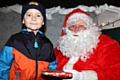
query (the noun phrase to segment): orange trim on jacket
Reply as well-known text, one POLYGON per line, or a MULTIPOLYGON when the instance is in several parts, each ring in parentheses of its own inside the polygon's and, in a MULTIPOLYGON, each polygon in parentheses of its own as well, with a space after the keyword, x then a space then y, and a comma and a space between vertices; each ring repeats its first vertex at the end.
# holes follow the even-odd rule
MULTIPOLYGON (((13 48, 13 54, 14 60, 11 67, 9 75, 9 80, 34 80, 35 76, 36 68, 35 60, 30 59, 25 56, 20 52, 13 48)), ((43 61, 38 61, 38 76, 37 80, 44 80, 41 76, 41 71, 44 69, 48 68, 49 62, 43 61)))

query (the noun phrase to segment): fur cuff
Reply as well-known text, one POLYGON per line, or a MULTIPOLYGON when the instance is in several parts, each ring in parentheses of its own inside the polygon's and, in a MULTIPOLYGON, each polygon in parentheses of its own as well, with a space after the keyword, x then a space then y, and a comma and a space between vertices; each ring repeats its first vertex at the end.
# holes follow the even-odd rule
POLYGON ((81 73, 83 77, 83 80, 98 80, 98 77, 96 72, 92 70, 83 70, 81 73))

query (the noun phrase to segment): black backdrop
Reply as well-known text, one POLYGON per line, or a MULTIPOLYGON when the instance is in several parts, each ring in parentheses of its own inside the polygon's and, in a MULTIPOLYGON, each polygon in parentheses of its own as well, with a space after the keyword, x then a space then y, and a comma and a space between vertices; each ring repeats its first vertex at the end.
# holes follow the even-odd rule
MULTIPOLYGON (((95 6, 98 5, 96 6, 102 5, 106 3, 109 5, 113 5, 119 7, 120 7, 119 1, 120 2, 119 0, 35 0, 38 1, 46 7, 44 8, 48 8, 60 6, 66 8, 70 8, 75 7, 79 5, 94 6, 95 6)), ((22 5, 27 2, 32 1, 30 0, 0 0, 0 7, 10 6, 15 4, 19 4, 22 5)))

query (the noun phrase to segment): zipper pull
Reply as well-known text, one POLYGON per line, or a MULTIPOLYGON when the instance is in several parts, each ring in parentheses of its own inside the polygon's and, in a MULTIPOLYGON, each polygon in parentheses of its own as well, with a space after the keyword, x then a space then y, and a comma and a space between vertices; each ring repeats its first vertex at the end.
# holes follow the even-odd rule
POLYGON ((34 47, 34 48, 38 48, 38 45, 37 38, 35 38, 34 47))

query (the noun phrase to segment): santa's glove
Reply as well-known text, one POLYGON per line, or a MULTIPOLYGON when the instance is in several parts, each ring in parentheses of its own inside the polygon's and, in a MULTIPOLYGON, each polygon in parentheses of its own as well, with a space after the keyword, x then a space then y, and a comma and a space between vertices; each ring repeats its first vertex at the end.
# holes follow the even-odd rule
MULTIPOLYGON (((82 73, 75 70, 70 70, 64 69, 63 71, 72 73, 72 75, 73 75, 71 79, 65 79, 66 80, 84 80, 81 78, 83 78, 82 74, 80 74, 82 73)), ((64 79, 63 79, 63 80, 64 80, 64 79)))
POLYGON ((67 80, 98 80, 97 73, 95 71, 91 70, 84 70, 80 72, 79 72, 75 70, 70 70, 64 69, 65 72, 71 72, 73 75, 74 76, 70 79, 64 79, 67 80))
POLYGON ((57 68, 57 60, 54 61, 49 63, 49 64, 48 68, 52 70, 56 70, 57 68))

